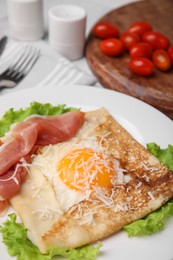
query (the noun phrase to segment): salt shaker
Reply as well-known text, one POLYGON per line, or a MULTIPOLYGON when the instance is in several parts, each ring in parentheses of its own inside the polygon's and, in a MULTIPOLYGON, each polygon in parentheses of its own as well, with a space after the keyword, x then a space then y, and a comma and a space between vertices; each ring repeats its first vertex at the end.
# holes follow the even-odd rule
POLYGON ((43 8, 43 4, 42 0, 8 0, 8 15, 9 21, 10 33, 12 37, 18 40, 28 41, 32 41, 37 40, 43 37, 44 33, 44 27, 43 8))
POLYGON ((75 5, 63 4, 61 5, 57 5, 50 8, 49 13, 49 41, 50 45, 53 49, 71 60, 80 59, 83 55, 85 40, 86 18, 86 12, 81 6, 75 5))

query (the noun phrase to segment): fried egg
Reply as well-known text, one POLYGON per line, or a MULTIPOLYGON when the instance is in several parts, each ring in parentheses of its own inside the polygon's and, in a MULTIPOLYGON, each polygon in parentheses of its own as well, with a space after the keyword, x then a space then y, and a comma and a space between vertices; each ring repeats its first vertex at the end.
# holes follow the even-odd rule
MULTIPOLYGON (((92 196, 99 191, 99 195, 101 192, 105 195, 108 191, 111 192, 113 188, 120 179, 122 180, 123 176, 123 171, 118 160, 108 153, 100 141, 101 137, 95 135, 91 136, 85 135, 82 128, 80 133, 69 141, 58 144, 46 146, 41 149, 38 154, 33 156, 32 162, 29 168, 30 175, 33 176, 42 174, 51 185, 61 209, 63 212, 80 202, 86 200, 91 200, 92 196)), ((106 138, 102 136, 102 139, 106 138)))

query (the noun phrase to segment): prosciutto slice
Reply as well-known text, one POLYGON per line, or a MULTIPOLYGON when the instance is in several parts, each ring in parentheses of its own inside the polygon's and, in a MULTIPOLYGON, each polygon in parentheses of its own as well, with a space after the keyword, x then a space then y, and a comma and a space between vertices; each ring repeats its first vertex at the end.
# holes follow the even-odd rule
POLYGON ((43 117, 41 116, 28 118, 27 120, 18 123, 14 125, 9 133, 9 141, 4 143, 0 148, 0 200, 7 199, 11 198, 20 188, 22 182, 26 174, 26 170, 19 162, 21 158, 25 158, 28 163, 30 156, 33 152, 34 147, 41 145, 45 145, 54 144, 60 142, 65 141, 74 136, 79 129, 82 124, 84 120, 84 113, 79 111, 72 111, 59 116, 55 116, 43 117))
POLYGON ((9 202, 6 200, 2 200, 4 201, 0 201, 0 216, 4 216, 6 212, 7 207, 8 209, 9 202))
MULTIPOLYGON (((23 166, 24 165, 20 162, 21 163, 17 163, 14 165, 2 175, 0 177, 0 191, 1 199, 6 200, 8 200, 15 195, 20 188, 23 181, 27 173, 27 168, 23 166)), ((29 153, 24 157, 23 158, 23 162, 28 163, 30 163, 32 154, 36 154, 40 147, 35 145, 29 153)))
POLYGON ((4 174, 8 169, 21 159, 21 158, 29 153, 35 144, 40 145, 45 145, 54 144, 60 142, 65 141, 74 136, 82 124, 84 119, 84 113, 79 111, 72 111, 74 112, 69 112, 59 116, 40 117, 33 117, 26 120, 22 122, 17 123, 12 129, 10 134, 11 138, 10 142, 5 143, 1 146, 0 153, 0 175, 4 174))
POLYGON ((26 168, 24 167, 20 164, 16 165, 18 166, 12 167, 6 172, 6 173, 1 176, 0 177, 0 191, 1 197, 5 200, 7 200, 14 196, 16 193, 20 188, 25 176, 27 172, 26 168))

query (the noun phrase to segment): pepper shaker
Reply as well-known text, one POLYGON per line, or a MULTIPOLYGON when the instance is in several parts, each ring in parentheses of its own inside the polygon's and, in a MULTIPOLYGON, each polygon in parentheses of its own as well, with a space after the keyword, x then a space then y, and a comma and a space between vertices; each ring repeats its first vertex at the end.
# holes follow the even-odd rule
POLYGON ((49 41, 50 45, 53 49, 61 54, 67 58, 71 60, 75 60, 80 58, 83 56, 85 41, 86 18, 87 18, 86 12, 81 6, 75 5, 63 4, 61 5, 57 5, 50 8, 49 13, 49 41))
POLYGON ((43 8, 43 4, 42 0, 8 0, 8 14, 10 31, 10 35, 14 38, 18 40, 28 41, 32 41, 37 40, 43 37, 44 33, 44 27, 43 8))

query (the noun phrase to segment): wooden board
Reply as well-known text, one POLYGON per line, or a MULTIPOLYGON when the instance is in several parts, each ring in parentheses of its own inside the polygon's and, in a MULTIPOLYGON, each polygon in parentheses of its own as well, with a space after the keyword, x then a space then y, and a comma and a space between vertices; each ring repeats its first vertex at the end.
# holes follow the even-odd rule
MULTIPOLYGON (((98 45, 100 40, 94 37, 91 31, 86 43, 86 58, 91 69, 98 79, 101 84, 105 87, 114 90, 136 97, 146 102, 160 110, 172 119, 173 119, 173 69, 168 72, 162 72, 156 69, 154 75, 147 77, 140 77, 131 72, 128 67, 129 59, 129 55, 125 53, 119 57, 109 57, 105 55, 99 50, 98 45)), ((120 28, 120 32, 126 31, 130 24, 135 21, 144 20, 150 22, 153 26, 155 31, 159 31, 166 35, 170 40, 173 45, 173 0, 143 0, 145 1, 140 1, 129 4, 118 9, 113 10, 98 21, 104 21, 115 24, 120 28)))

